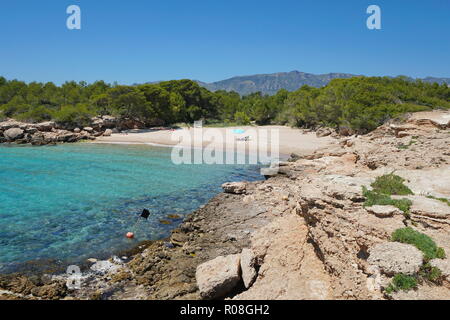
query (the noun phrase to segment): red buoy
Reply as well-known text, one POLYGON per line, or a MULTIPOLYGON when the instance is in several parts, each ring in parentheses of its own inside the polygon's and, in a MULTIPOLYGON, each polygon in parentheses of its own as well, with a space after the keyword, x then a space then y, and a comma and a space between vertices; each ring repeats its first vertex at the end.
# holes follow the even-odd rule
POLYGON ((134 233, 132 232, 128 232, 126 235, 127 238, 129 239, 133 239, 134 237, 134 233))

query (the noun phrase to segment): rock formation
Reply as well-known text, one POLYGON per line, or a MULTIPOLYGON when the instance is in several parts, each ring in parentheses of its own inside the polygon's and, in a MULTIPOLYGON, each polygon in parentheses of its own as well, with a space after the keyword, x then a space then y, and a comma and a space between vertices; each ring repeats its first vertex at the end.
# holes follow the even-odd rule
POLYGON ((109 116, 96 117, 91 119, 92 127, 85 127, 81 130, 80 128, 72 128, 69 126, 63 126, 54 122, 50 121, 35 124, 19 122, 11 119, 0 123, 0 143, 9 143, 24 144, 41 145, 76 142, 82 140, 93 140, 97 137, 103 135, 109 136, 114 132, 110 129, 120 125, 120 123, 116 118, 109 116))
MULTIPOLYGON (((83 290, 75 292, 50 290, 51 283, 35 283, 23 277, 0 281, 0 289, 7 291, 8 298, 50 298, 43 293, 40 297, 31 293, 52 292, 63 297, 82 299, 97 297, 112 299, 206 299, 227 297, 239 299, 450 299, 450 205, 450 137, 449 112, 417 113, 402 123, 388 123, 367 135, 342 137, 336 140, 336 144, 282 165, 278 173, 270 176, 268 180, 242 184, 230 183, 223 186, 225 191, 187 217, 168 239, 152 242, 142 247, 126 262, 120 264, 103 275, 92 276, 83 290), (372 184, 379 177, 393 172, 403 179, 414 195, 382 196, 389 204, 366 205, 367 195, 362 189, 373 190, 372 184), (432 239, 447 255, 426 261, 422 249, 412 244, 393 241, 393 232, 409 227, 432 239), (415 290, 388 292, 394 276, 399 274, 416 277, 417 283, 415 290), (438 281, 432 283, 419 274, 429 267, 439 268, 440 275, 438 281), (410 210, 400 210, 395 201, 407 198, 410 210)), ((63 278, 54 278, 56 289, 63 278)))

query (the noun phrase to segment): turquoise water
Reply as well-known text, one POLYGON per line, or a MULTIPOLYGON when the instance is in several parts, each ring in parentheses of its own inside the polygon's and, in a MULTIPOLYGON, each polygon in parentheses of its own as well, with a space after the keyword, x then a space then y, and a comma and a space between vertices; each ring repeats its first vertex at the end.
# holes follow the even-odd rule
POLYGON ((221 182, 260 179, 258 168, 250 166, 210 165, 174 165, 170 159, 171 149, 146 146, 126 145, 66 144, 55 146, 36 147, 24 146, 0 146, 0 272, 14 271, 28 261, 53 259, 65 263, 76 263, 91 257, 107 257, 121 250, 129 249, 141 241, 165 238, 180 220, 171 225, 160 224, 160 219, 166 219, 168 214, 185 215, 199 207, 220 191, 221 182), (148 221, 138 218, 143 208, 149 208, 152 213, 148 221), (128 240, 124 236, 127 231, 135 231, 136 239, 128 240))

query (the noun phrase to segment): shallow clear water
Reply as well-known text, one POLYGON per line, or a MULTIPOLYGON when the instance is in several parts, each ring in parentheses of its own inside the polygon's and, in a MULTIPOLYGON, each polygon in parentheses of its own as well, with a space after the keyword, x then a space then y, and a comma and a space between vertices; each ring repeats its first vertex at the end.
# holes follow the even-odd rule
POLYGON ((168 236, 179 221, 171 225, 160 224, 160 219, 166 219, 168 214, 184 215, 199 207, 220 191, 221 183, 229 181, 261 179, 256 166, 204 165, 174 165, 170 159, 171 149, 147 146, 131 145, 68 144, 55 146, 36 147, 24 146, 0 146, 0 272, 12 271, 25 262, 32 260, 56 259, 66 263, 76 263, 91 257, 105 257, 134 246, 140 241, 158 239, 168 236), (149 208, 152 213, 148 221, 138 218, 143 208, 149 208), (136 233, 136 239, 128 240, 123 235, 130 230, 136 233))

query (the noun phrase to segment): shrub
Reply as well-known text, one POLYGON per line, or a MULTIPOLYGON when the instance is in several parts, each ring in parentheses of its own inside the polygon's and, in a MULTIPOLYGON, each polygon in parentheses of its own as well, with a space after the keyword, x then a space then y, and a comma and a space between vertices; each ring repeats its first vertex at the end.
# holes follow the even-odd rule
POLYGON ((88 111, 86 106, 79 105, 77 106, 64 106, 58 111, 54 112, 53 116, 56 121, 57 122, 69 127, 81 127, 89 125, 92 114, 88 111))
POLYGON ((397 229, 392 235, 392 241, 410 244, 413 245, 423 252, 425 260, 428 261, 435 258, 440 258, 445 257, 445 252, 442 248, 438 248, 435 242, 430 237, 411 228, 409 227, 405 228, 397 229))
POLYGON ((412 201, 408 199, 393 199, 388 195, 371 191, 364 187, 363 188, 363 196, 367 199, 364 203, 365 207, 369 206, 378 205, 392 205, 396 207, 402 211, 406 214, 408 214, 411 206, 412 205, 412 201))
POLYGON ((408 291, 417 287, 417 280, 415 277, 406 275, 401 273, 395 275, 392 281, 386 289, 386 291, 389 295, 390 293, 401 291, 399 290, 408 291))
POLYGON ((371 184, 373 191, 379 193, 389 195, 412 195, 413 193, 407 186, 403 184, 405 180, 399 176, 395 175, 392 173, 390 174, 384 175, 377 178, 375 182, 371 184))
POLYGON ((428 262, 421 267, 421 268, 419 272, 419 275, 426 280, 436 284, 441 285, 443 280, 443 277, 442 272, 439 268, 431 266, 428 262))
POLYGON ((30 109, 30 110, 24 113, 22 113, 16 116, 16 119, 21 121, 32 122, 40 122, 47 121, 52 119, 52 111, 47 108, 43 106, 38 106, 38 107, 30 109))
POLYGON ((240 125, 246 125, 250 124, 250 118, 243 112, 239 111, 235 113, 234 118, 236 122, 240 125))

